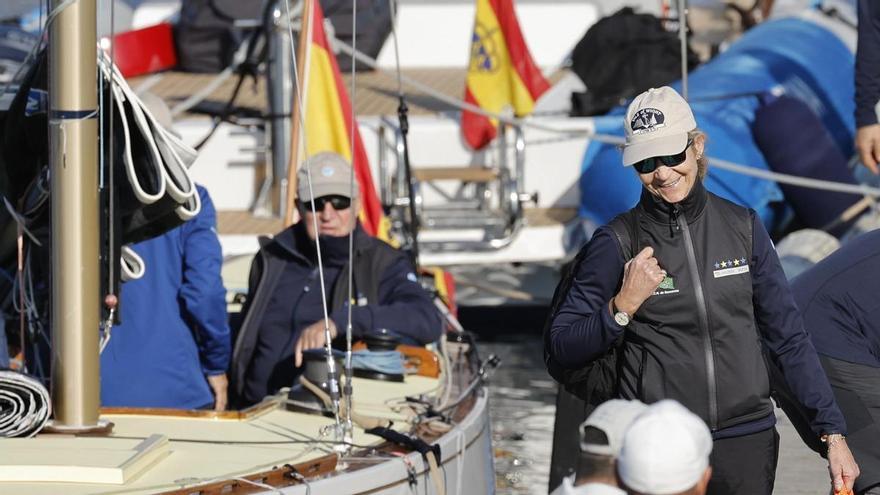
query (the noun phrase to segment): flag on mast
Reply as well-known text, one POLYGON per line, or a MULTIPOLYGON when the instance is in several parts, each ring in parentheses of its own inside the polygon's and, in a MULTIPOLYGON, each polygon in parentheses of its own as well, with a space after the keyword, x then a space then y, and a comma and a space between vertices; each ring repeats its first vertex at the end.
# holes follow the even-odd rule
POLYGON ((353 114, 351 102, 341 76, 337 60, 329 45, 324 26, 324 18, 320 2, 311 0, 311 30, 310 49, 305 61, 307 65, 304 79, 308 82, 305 94, 305 151, 307 156, 326 151, 338 153, 351 163, 360 189, 360 205, 359 218, 364 228, 368 233, 390 242, 390 221, 384 213, 375 188, 368 159, 358 127, 353 127, 354 132, 351 136, 353 114), (354 157, 352 157, 352 138, 354 142, 354 157))
MULTIPOLYGON (((516 116, 524 116, 532 112, 535 102, 550 86, 536 65, 523 38, 515 12, 513 0, 477 0, 476 13, 471 48, 471 56, 466 80, 465 101, 497 114, 508 106, 512 107, 516 116)), ((461 127, 465 139, 472 148, 479 149, 488 144, 497 134, 497 120, 465 110, 462 114, 461 127)))

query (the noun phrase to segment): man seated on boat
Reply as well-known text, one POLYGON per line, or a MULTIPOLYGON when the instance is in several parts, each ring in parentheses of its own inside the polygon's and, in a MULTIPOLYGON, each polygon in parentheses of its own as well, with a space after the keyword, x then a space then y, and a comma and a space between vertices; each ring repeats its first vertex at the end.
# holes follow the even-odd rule
POLYGON ((705 495, 712 472, 709 460, 713 442, 709 429, 703 420, 676 401, 667 399, 652 404, 632 422, 624 437, 622 449, 618 458, 617 470, 620 480, 630 495, 705 495))
POLYGON ((248 295, 242 311, 242 325, 235 342, 231 372, 233 391, 241 405, 253 404, 284 387, 292 385, 299 374, 303 351, 324 346, 324 303, 329 314, 329 329, 332 337, 344 337, 348 318, 348 294, 349 232, 354 235, 352 308, 351 313, 352 332, 355 339, 380 332, 395 335, 401 343, 422 345, 437 340, 441 334, 441 319, 429 295, 420 285, 409 258, 402 252, 367 234, 357 220, 359 191, 348 162, 338 154, 325 152, 314 155, 305 162, 297 175, 298 207, 302 220, 263 243, 251 266, 248 295), (318 250, 323 268, 323 284, 319 275, 318 250))
POLYGON ((576 474, 563 479, 562 483, 551 495, 625 495, 626 492, 619 488, 615 469, 617 459, 620 453, 625 434, 632 422, 648 408, 645 404, 637 400, 612 399, 599 405, 580 426, 581 439, 579 456, 576 474))

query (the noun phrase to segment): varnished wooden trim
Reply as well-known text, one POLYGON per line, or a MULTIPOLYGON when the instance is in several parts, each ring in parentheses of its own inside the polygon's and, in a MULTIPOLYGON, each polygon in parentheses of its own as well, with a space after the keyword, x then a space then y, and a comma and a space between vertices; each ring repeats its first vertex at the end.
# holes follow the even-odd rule
MULTIPOLYGON (((161 492, 161 495, 240 495, 265 491, 265 489, 258 486, 248 484, 239 480, 230 479, 217 482, 193 486, 165 492, 161 492)), ((282 488, 302 483, 292 477, 289 465, 285 465, 271 470, 239 477, 258 483, 278 488, 282 488)), ((308 480, 329 474, 335 471, 338 459, 334 453, 319 458, 292 465, 296 471, 308 480)))
POLYGON ((160 408, 109 407, 101 408, 100 415, 127 415, 150 416, 174 418, 188 418, 230 420, 242 421, 261 415, 280 406, 275 398, 269 398, 248 408, 238 411, 188 410, 182 409, 160 408))

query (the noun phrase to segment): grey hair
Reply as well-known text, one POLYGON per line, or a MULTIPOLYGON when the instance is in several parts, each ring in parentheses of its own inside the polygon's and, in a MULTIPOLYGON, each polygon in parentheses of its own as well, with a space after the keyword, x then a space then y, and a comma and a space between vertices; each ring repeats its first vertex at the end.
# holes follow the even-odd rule
MULTIPOLYGON (((698 155, 697 159, 698 171, 698 178, 702 181, 708 172, 708 159, 706 156, 705 145, 702 154, 698 155)), ((704 143, 708 140, 708 136, 699 128, 696 128, 688 132, 688 140, 695 140, 699 136, 704 136, 704 143)))

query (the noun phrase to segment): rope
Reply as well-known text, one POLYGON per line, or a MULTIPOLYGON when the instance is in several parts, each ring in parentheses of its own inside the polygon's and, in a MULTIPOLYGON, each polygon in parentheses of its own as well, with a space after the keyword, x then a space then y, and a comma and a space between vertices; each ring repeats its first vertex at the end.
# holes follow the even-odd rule
POLYGON ((357 369, 368 370, 388 374, 405 375, 404 360, 403 355, 398 351, 358 351, 351 354, 352 368, 357 369))
POLYGON ((434 484, 436 491, 439 495, 446 495, 445 483, 440 474, 438 462, 433 452, 428 452, 425 457, 429 468, 430 476, 434 484))
POLYGON ((4 195, 3 201, 6 208, 11 217, 22 231, 30 240, 38 246, 42 246, 42 245, 31 231, 27 227, 25 218, 15 210, 14 207, 4 195))
POLYGON ((38 37, 38 41, 34 45, 11 79, 4 85, 0 94, 4 94, 8 92, 9 87, 15 82, 19 81, 23 74, 26 68, 29 68, 31 63, 43 45, 43 40, 47 39, 46 33, 52 22, 66 9, 79 0, 65 0, 57 6, 48 14, 38 37))
POLYGON ((880 197, 880 189, 864 185, 856 185, 803 177, 787 174, 783 174, 751 167, 716 158, 708 157, 711 166, 745 175, 800 187, 852 194, 873 197, 880 197))
POLYGON ((255 481, 242 477, 233 477, 231 479, 239 482, 261 488, 276 493, 281 494, 285 493, 280 490, 280 489, 270 485, 263 483, 255 481))
MULTIPOLYGON (((351 411, 352 421, 364 430, 379 427, 385 428, 390 427, 391 421, 390 420, 364 415, 351 411)), ((317 396, 324 404, 328 408, 332 407, 331 397, 325 391, 303 376, 300 376, 299 381, 305 388, 317 396)), ((348 414, 348 412, 343 413, 348 414)))
POLYGON ((235 68, 242 64, 247 57, 247 53, 252 43, 248 40, 240 45, 234 54, 232 62, 223 71, 212 78, 204 87, 173 107, 171 110, 172 117, 176 117, 192 108, 203 101, 224 83, 228 79, 233 75, 235 68))

